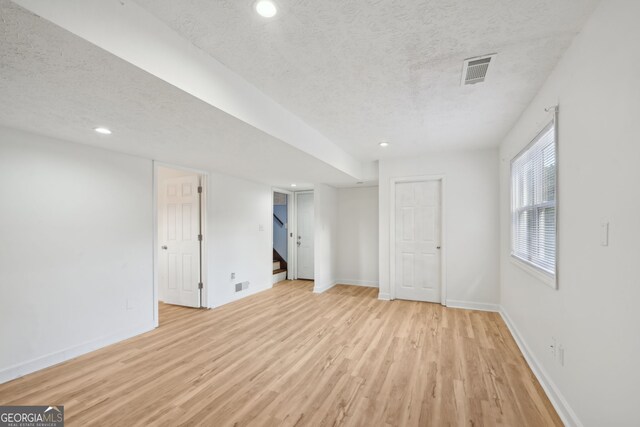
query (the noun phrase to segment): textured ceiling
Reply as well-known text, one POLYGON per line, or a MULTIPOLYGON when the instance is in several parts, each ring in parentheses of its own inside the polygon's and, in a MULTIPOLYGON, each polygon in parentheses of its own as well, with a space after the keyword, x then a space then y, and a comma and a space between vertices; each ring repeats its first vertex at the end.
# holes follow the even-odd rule
POLYGON ((405 156, 442 149, 464 149, 496 146, 527 105, 597 4, 595 0, 275 0, 281 10, 276 19, 267 21, 253 13, 251 0, 135 0, 197 46, 219 60, 348 151, 363 159, 405 156), (467 87, 460 87, 462 63, 465 58, 498 52, 486 83, 467 87), (376 144, 383 139, 391 140, 392 146, 383 151, 376 144))
POLYGON ((102 147, 180 165, 222 172, 287 188, 291 182, 297 182, 300 189, 310 182, 353 183, 353 179, 322 162, 282 142, 207 104, 6 0, 0 0, 0 119, 0 124, 63 139, 102 147), (107 126, 113 130, 113 135, 106 137, 98 135, 92 129, 97 126, 107 126))

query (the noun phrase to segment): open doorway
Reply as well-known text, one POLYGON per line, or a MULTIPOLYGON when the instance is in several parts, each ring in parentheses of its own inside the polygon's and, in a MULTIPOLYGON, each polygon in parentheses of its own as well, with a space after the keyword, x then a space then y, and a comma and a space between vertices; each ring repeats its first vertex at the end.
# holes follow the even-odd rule
POLYGON ((287 280, 314 280, 314 236, 315 232, 314 211, 314 194, 312 190, 307 190, 292 192, 274 187, 273 192, 273 284, 287 280))
POLYGON ((274 284, 293 278, 289 267, 291 260, 291 241, 293 237, 293 233, 290 228, 290 222, 292 210, 292 201, 291 199, 292 193, 280 190, 273 190, 273 252, 272 256, 273 264, 273 270, 272 283, 274 284))
POLYGON ((197 171, 156 164, 155 172, 156 182, 156 241, 157 245, 156 252, 156 297, 159 304, 199 308, 206 306, 203 262, 205 249, 205 189, 206 175, 197 171))

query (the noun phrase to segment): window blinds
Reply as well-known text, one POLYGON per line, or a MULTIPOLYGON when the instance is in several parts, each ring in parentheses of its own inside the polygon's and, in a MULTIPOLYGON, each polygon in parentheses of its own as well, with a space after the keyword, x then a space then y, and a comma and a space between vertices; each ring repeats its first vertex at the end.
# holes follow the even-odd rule
POLYGON ((536 137, 532 143, 513 159, 511 164, 512 220, 511 254, 515 257, 555 277, 556 270, 556 221, 557 217, 556 202, 557 191, 556 136, 556 125, 554 120, 536 137))

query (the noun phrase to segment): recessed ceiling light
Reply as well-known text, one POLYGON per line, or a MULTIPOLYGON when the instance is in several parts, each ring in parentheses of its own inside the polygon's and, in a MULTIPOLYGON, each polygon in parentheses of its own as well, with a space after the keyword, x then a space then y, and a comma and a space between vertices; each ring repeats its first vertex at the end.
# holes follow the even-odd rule
POLYGON ((277 13, 277 8, 275 4, 270 0, 258 0, 255 5, 255 9, 257 13, 263 17, 268 18, 274 17, 277 13))
POLYGON ((293 183, 292 185, 291 183, 291 187, 297 187, 297 184, 293 183))
POLYGON ((105 135, 109 135, 112 134, 111 130, 107 129, 109 128, 102 127, 98 127, 94 129, 97 133, 105 135))
POLYGON ((379 144, 380 147, 388 147, 389 145, 389 143, 385 141, 381 142, 379 144))

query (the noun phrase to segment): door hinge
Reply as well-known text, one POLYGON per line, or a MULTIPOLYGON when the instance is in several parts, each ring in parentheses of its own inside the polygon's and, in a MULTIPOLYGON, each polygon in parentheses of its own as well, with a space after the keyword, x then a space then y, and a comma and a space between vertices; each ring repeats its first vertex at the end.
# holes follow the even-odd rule
POLYGON ((204 235, 200 234, 198 236, 198 241, 202 241, 203 240, 203 236, 204 235))
POLYGON ((198 284, 198 289, 203 289, 203 284, 204 283, 200 282, 198 284))
POLYGON ((198 186, 198 193, 202 193, 202 186, 198 186))

